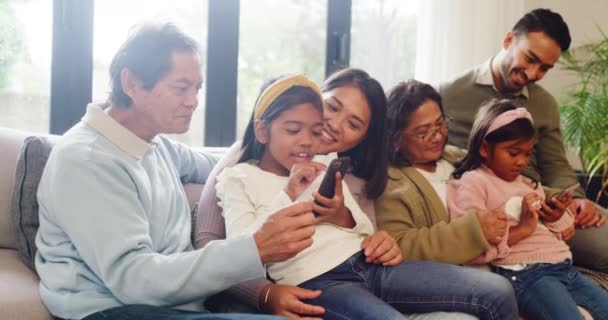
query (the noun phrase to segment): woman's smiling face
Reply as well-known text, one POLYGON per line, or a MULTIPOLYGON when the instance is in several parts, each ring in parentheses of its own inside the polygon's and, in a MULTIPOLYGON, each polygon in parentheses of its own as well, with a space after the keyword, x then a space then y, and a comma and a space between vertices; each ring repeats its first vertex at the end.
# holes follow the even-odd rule
POLYGON ((323 133, 321 137, 321 142, 320 153, 325 154, 333 152, 343 152, 353 148, 361 142, 365 136, 370 125, 371 117, 371 112, 370 107, 364 94, 356 86, 341 86, 323 93, 324 104, 323 119, 323 133))

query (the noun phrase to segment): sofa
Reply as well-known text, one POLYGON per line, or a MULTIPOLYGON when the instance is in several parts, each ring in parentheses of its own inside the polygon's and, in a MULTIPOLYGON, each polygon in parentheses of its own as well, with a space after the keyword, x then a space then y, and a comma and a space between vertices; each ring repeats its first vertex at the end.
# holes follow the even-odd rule
MULTIPOLYGON (((15 181, 15 175, 18 164, 23 165, 26 157, 19 158, 25 149, 23 145, 29 143, 27 137, 38 136, 30 132, 0 127, 0 319, 15 320, 41 320, 54 319, 40 300, 38 288, 39 277, 28 265, 20 254, 18 248, 24 249, 19 243, 19 239, 23 239, 23 235, 15 234, 15 227, 11 220, 11 208, 15 206, 12 199, 16 198, 14 193, 31 189, 31 184, 19 186, 20 180, 15 181), (15 190, 15 186, 21 187, 15 190)), ((199 184, 186 184, 184 187, 192 209, 200 196, 203 186, 199 184)), ((37 156, 39 159, 26 159, 31 165, 40 167, 30 171, 40 173, 46 160, 44 156, 37 156)), ((224 148, 205 148, 218 158, 222 153, 224 148)), ((60 137, 51 135, 44 135, 44 140, 49 142, 49 147, 60 137)), ((32 202, 34 195, 32 191, 27 197, 17 197, 32 202)), ((32 203, 26 203, 22 206, 32 206, 32 203)))
MULTIPOLYGON (((22 240, 23 235, 15 234, 14 225, 11 221, 11 208, 14 207, 13 198, 26 199, 23 197, 15 197, 15 193, 32 187, 32 185, 15 189, 21 181, 14 181, 18 165, 23 165, 25 161, 39 167, 34 170, 34 175, 38 175, 47 159, 43 156, 37 156, 33 159, 25 157, 25 146, 33 141, 27 138, 40 136, 30 132, 0 127, 0 319, 15 320, 53 320, 53 316, 48 311, 40 299, 38 288, 39 279, 36 273, 24 263, 25 259, 18 252, 18 246, 23 252, 23 246, 18 244, 18 239, 22 240)), ((234 304, 232 299, 220 294, 209 302, 217 306, 213 308, 208 304, 209 309, 220 311, 254 311, 234 304)), ((203 187, 199 184, 186 184, 184 186, 191 208, 195 207, 203 187)), ((219 158, 225 152, 225 148, 206 148, 204 149, 219 158)), ((51 145, 60 137, 51 135, 44 135, 51 145)), ((584 310, 585 319, 592 319, 584 310)), ((29 194, 28 202, 32 202, 32 198, 33 194, 29 194)), ((22 206, 32 205, 32 203, 19 204, 22 206)))

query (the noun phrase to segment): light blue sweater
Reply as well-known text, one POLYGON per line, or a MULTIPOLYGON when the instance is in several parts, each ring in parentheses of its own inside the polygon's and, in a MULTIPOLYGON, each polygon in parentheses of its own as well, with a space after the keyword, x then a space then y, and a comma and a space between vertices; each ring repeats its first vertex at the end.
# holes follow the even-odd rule
POLYGON ((182 183, 191 182, 203 183, 215 162, 213 157, 195 153, 186 147, 159 136, 148 144, 123 127, 95 106, 89 106, 83 121, 67 132, 51 153, 39 186, 40 226, 36 239, 37 246, 36 267, 41 279, 40 286, 41 298, 51 313, 62 318, 79 319, 95 312, 126 304, 144 304, 162 306, 176 306, 205 298, 240 282, 266 276, 252 235, 211 243, 201 250, 193 250, 190 239, 191 227, 191 216, 182 183))

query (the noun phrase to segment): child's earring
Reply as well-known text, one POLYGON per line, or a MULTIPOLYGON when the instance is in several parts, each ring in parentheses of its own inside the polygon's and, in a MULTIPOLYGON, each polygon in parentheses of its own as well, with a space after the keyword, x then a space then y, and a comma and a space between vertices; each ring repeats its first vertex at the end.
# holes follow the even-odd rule
POLYGON ((266 126, 260 119, 254 121, 254 132, 255 138, 258 142, 262 144, 266 144, 268 141, 268 132, 266 126))

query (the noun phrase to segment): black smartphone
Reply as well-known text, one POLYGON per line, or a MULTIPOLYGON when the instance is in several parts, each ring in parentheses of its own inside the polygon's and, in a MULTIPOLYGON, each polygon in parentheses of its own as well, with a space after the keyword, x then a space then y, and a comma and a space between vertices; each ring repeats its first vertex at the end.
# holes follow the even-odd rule
MULTIPOLYGON (((328 166, 318 191, 319 194, 327 198, 332 198, 335 196, 336 172, 340 172, 341 176, 344 177, 350 165, 351 157, 341 157, 332 160, 328 166)), ((313 210, 313 214, 318 217, 319 213, 313 210)), ((323 206, 323 205, 315 200, 316 204, 323 206)))

